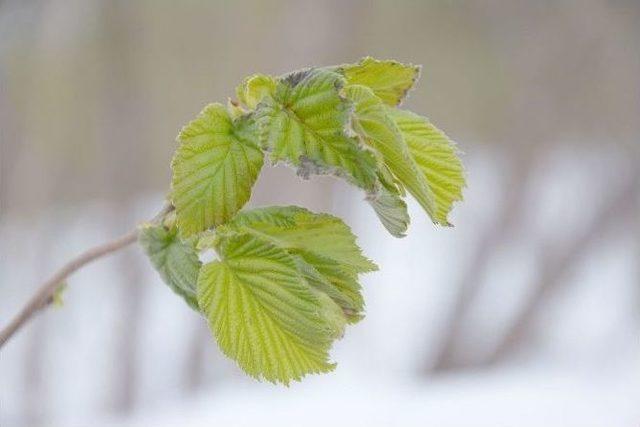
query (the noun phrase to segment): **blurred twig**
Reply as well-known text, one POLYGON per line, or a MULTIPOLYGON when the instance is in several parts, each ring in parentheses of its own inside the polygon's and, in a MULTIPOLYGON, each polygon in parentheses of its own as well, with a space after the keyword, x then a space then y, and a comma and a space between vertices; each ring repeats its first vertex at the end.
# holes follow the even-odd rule
MULTIPOLYGON (((53 298, 55 294, 69 276, 79 269, 95 260, 103 257, 119 250, 133 243, 137 240, 138 232, 137 228, 109 242, 96 246, 85 251, 67 263, 47 280, 40 287, 23 308, 5 328, 0 331, 0 348, 4 346, 8 340, 36 314, 53 302, 53 298)), ((168 204, 150 221, 155 222, 161 220, 169 212, 174 208, 168 204)))

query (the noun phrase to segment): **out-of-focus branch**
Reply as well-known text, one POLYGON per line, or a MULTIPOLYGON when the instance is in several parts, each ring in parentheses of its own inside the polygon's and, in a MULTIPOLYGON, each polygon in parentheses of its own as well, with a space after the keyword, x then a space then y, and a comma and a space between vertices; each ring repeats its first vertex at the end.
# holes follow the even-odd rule
POLYGON ((600 211, 595 214, 585 231, 576 237, 561 254, 548 254, 543 261, 541 274, 532 294, 524 308, 519 312, 501 341, 486 361, 487 365, 495 364, 512 354, 515 349, 519 348, 522 342, 527 336, 533 320, 553 292, 557 292, 565 282, 566 276, 599 240, 603 236, 607 234, 612 228, 633 215, 637 215, 636 206, 640 201, 640 171, 635 171, 632 177, 623 185, 621 189, 608 200, 600 211))
POLYGON ((483 283, 479 278, 483 276, 490 260, 506 239, 510 237, 525 208, 526 191, 535 162, 529 150, 524 150, 517 154, 511 165, 512 173, 506 190, 504 207, 499 215, 492 224, 488 226, 477 243, 472 256, 456 288, 458 292, 443 328, 441 342, 438 347, 438 352, 434 361, 425 367, 425 371, 430 372, 451 370, 465 364, 458 359, 457 345, 462 333, 465 318, 481 289, 483 283))
MULTIPOLYGON (((138 230, 137 228, 113 240, 89 249, 79 255, 68 262, 48 279, 44 282, 19 313, 13 319, 7 326, 0 331, 0 348, 4 346, 11 337, 40 311, 52 303, 55 295, 68 277, 76 271, 93 261, 124 248, 136 241, 138 236, 138 230)), ((170 205, 166 205, 151 221, 154 222, 162 219, 169 212, 174 208, 170 205)))

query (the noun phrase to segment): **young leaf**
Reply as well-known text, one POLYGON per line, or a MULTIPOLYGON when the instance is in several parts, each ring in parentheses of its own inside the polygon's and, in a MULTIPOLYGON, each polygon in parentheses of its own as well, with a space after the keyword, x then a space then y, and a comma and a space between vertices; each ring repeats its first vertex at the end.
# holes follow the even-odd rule
POLYGON ((152 264, 159 273, 163 280, 174 292, 182 297, 190 307, 197 311, 199 310, 196 293, 197 279, 201 264, 193 244, 181 241, 174 225, 170 230, 161 225, 146 224, 140 229, 139 242, 145 252, 149 257, 152 264))
POLYGON ((398 238, 405 237, 410 221, 405 201, 400 196, 397 191, 391 191, 385 188, 381 188, 378 192, 367 197, 367 201, 373 208, 376 214, 384 226, 391 235, 398 238))
POLYGON ((257 74, 248 77, 243 80, 242 84, 236 88, 236 94, 239 100, 250 109, 255 109, 265 96, 273 96, 276 88, 276 82, 273 77, 261 74, 257 74))
POLYGON ((296 265, 296 267, 302 276, 311 287, 328 296, 341 307, 346 307, 349 309, 353 309, 353 305, 347 296, 343 295, 332 283, 313 266, 306 261, 301 255, 294 255, 290 254, 296 265))
POLYGON ((367 86, 386 104, 392 106, 398 106, 419 77, 420 67, 409 64, 404 64, 391 60, 377 60, 370 57, 366 57, 356 64, 343 65, 338 68, 342 74, 346 77, 348 84, 354 84, 367 86))
POLYGON ((209 104, 199 116, 182 130, 178 137, 182 143, 177 150, 172 163, 173 172, 171 198, 176 209, 178 226, 181 236, 187 237, 211 227, 225 222, 233 216, 249 199, 252 187, 263 164, 263 155, 257 144, 258 139, 255 125, 251 116, 244 116, 232 121, 225 108, 220 104, 209 104))
POLYGON ((310 252, 303 252, 299 255, 295 255, 299 269, 309 284, 327 295, 339 306, 350 323, 355 323, 363 318, 364 302, 361 292, 361 287, 358 281, 358 275, 349 269, 337 262, 310 252))
POLYGON ((223 352, 236 361, 242 369, 255 378, 287 384, 292 380, 299 380, 307 374, 332 371, 336 366, 328 361, 328 352, 338 327, 330 300, 319 298, 297 270, 294 260, 283 250, 264 240, 249 234, 237 234, 227 237, 220 249, 222 259, 203 266, 198 281, 198 300, 216 339, 223 352))
MULTIPOLYGON (((350 85, 345 88, 346 95, 355 105, 353 124, 355 131, 370 145, 380 153, 385 164, 393 174, 414 197, 425 210, 432 216, 435 212, 435 204, 434 197, 423 174, 419 171, 397 126, 387 113, 387 108, 370 88, 360 85, 350 85)), ((394 235, 402 232, 402 224, 405 220, 405 208, 397 192, 388 188, 384 194, 370 196, 370 199, 375 200, 374 208, 385 225, 394 235)))
POLYGON ((445 225, 450 225, 447 218, 454 202, 462 200, 462 190, 465 185, 464 169, 455 146, 444 133, 431 124, 427 119, 409 111, 389 108, 390 117, 394 120, 400 130, 412 156, 428 184, 431 191, 434 195, 436 208, 432 215, 434 222, 445 225))
POLYGON ((298 175, 307 178, 313 174, 332 174, 345 178, 359 187, 370 191, 374 189, 376 182, 376 163, 372 155, 360 147, 356 139, 348 136, 345 132, 349 117, 349 104, 339 93, 344 84, 344 78, 337 73, 328 70, 310 69, 293 73, 278 80, 274 95, 265 97, 256 109, 257 119, 260 126, 261 140, 263 147, 271 152, 272 162, 285 161, 298 168, 298 175))
POLYGON ((327 295, 342 309, 344 314, 351 323, 361 319, 364 306, 357 274, 377 268, 374 264, 362 255, 348 227, 340 219, 324 214, 315 214, 303 208, 290 207, 271 207, 242 211, 228 224, 216 230, 218 242, 224 241, 225 236, 236 233, 249 233, 266 240, 288 252, 293 258, 300 273, 313 288, 327 295))
POLYGON ((338 263, 354 273, 363 273, 377 270, 377 266, 362 254, 349 227, 340 219, 328 214, 315 214, 303 208, 292 206, 286 207, 271 207, 240 212, 228 225, 229 227, 254 232, 281 248, 297 254, 309 253, 326 258, 338 263), (288 226, 281 226, 285 219, 290 222, 288 226), (254 218, 261 218, 257 222, 254 218))

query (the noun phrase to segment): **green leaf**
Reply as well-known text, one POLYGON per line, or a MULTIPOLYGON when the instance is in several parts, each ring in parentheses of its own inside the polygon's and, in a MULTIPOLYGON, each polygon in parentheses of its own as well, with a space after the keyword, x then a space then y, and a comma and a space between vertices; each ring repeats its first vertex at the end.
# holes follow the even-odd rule
POLYGON ((352 323, 362 318, 364 306, 357 274, 378 268, 371 261, 364 257, 355 242, 355 238, 347 226, 339 219, 326 214, 315 214, 303 208, 291 206, 287 207, 271 207, 242 211, 228 224, 216 229, 215 247, 219 248, 227 236, 239 233, 249 233, 265 240, 287 251, 293 258, 300 273, 313 288, 329 296, 342 310, 347 319, 352 323))
POLYGON ((278 80, 274 95, 265 97, 256 110, 261 136, 261 142, 264 148, 271 152, 270 156, 273 162, 285 161, 297 168, 300 176, 307 178, 313 174, 331 174, 342 177, 361 188, 370 191, 376 186, 376 165, 374 157, 361 147, 356 139, 347 135, 345 131, 349 118, 350 105, 339 93, 344 84, 344 78, 337 73, 327 70, 311 69, 293 73, 278 80))
POLYGON ((294 255, 300 272, 310 285, 330 297, 342 310, 343 315, 348 319, 350 323, 355 323, 363 318, 364 302, 361 292, 361 287, 358 281, 358 275, 349 269, 337 262, 310 252, 301 252, 300 255, 294 255))
POLYGON ((400 130, 412 156, 428 184, 430 189, 434 196, 436 208, 432 215, 432 219, 439 224, 450 225, 447 218, 454 202, 462 200, 462 190, 465 185, 464 169, 456 148, 452 141, 441 131, 431 124, 427 119, 409 111, 389 108, 389 115, 395 122, 400 130))
MULTIPOLYGON (((370 88, 360 85, 350 85, 345 88, 346 95, 355 105, 353 124, 354 129, 363 139, 380 153, 385 164, 393 174, 414 197, 425 210, 433 216, 436 210, 434 197, 424 176, 419 170, 411 155, 400 131, 393 120, 387 114, 388 109, 370 88)), ((383 223, 394 236, 404 234, 403 223, 408 223, 408 217, 404 203, 399 197, 399 192, 391 190, 387 184, 387 190, 379 194, 374 194, 368 198, 374 201, 373 206, 383 223)))
POLYGON ((201 264, 194 245, 189 242, 185 242, 180 239, 175 226, 169 229, 161 225, 146 224, 141 227, 139 235, 139 242, 144 251, 149 257, 152 264, 159 273, 163 280, 174 292, 182 297, 190 307, 197 311, 199 310, 196 293, 197 279, 201 264))
POLYGON ((238 228, 244 231, 250 231, 268 240, 277 246, 296 254, 309 253, 329 259, 342 265, 347 269, 355 273, 360 273, 378 270, 377 266, 370 260, 363 255, 361 250, 356 243, 356 239, 348 226, 340 219, 328 214, 315 214, 303 208, 292 206, 286 207, 270 207, 240 212, 228 225, 231 228, 238 228))
POLYGON ((299 380, 307 374, 332 371, 336 365, 329 362, 328 352, 338 328, 335 309, 330 299, 321 297, 311 288, 300 274, 292 257, 283 250, 268 242, 250 234, 238 234, 226 238, 220 249, 222 259, 203 266, 198 281, 198 300, 216 339, 223 352, 236 361, 242 369, 255 378, 287 384, 292 380, 299 380))
POLYGON ((242 84, 236 88, 236 94, 239 100, 250 109, 255 109, 265 96, 273 96, 276 88, 276 82, 274 78, 270 76, 261 74, 257 74, 248 77, 243 80, 242 84))
POLYGON ((182 143, 177 150, 172 163, 173 172, 171 198, 176 209, 178 227, 182 236, 187 237, 216 225, 226 222, 248 201, 254 183, 263 164, 263 155, 257 144, 257 130, 251 116, 243 116, 233 121, 224 107, 220 104, 209 104, 196 119, 188 124, 177 137, 182 143))
POLYGON ((384 161, 380 153, 378 153, 379 171, 378 177, 381 185, 379 190, 375 193, 370 193, 365 200, 371 205, 381 222, 390 234, 397 238, 401 238, 405 236, 410 222, 410 219, 404 198, 406 194, 403 186, 391 172, 384 161))
POLYGON ((410 218, 408 214, 406 203, 398 193, 390 191, 383 187, 378 193, 368 196, 367 201, 373 208, 376 214, 384 226, 389 232, 393 236, 398 238, 405 237, 410 222, 410 218))
POLYGON ((345 76, 349 84, 355 84, 367 86, 386 104, 392 106, 396 106, 400 104, 419 77, 420 67, 409 64, 404 64, 391 60, 377 60, 370 57, 366 57, 356 64, 352 64, 344 65, 339 67, 340 72, 345 76))

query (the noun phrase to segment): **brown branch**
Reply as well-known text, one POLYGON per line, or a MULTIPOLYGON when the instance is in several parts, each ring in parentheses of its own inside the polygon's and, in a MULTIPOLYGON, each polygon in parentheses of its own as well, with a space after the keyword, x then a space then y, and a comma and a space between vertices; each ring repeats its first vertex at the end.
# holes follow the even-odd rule
MULTIPOLYGON (((87 250, 68 262, 48 279, 39 288, 22 309, 0 333, 0 348, 4 346, 11 337, 40 311, 53 302, 54 295, 61 287, 66 279, 76 271, 95 260, 110 254, 126 247, 136 241, 138 236, 138 230, 137 228, 115 239, 87 250)), ((150 221, 154 222, 160 220, 169 212, 173 209, 171 205, 167 205, 150 221)))

